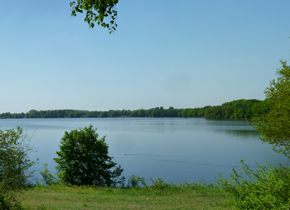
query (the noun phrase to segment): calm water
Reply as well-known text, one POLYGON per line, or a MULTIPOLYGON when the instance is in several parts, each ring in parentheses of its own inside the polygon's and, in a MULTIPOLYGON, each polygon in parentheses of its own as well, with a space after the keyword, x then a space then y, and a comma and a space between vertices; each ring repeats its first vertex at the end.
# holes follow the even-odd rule
POLYGON ((34 158, 38 157, 40 161, 39 169, 42 169, 43 163, 48 163, 51 172, 55 172, 55 163, 53 159, 56 155, 55 151, 59 151, 59 143, 65 131, 69 131, 81 127, 92 125, 98 129, 99 137, 100 138, 106 135, 106 141, 109 146, 109 152, 110 156, 114 157, 114 161, 121 165, 124 170, 123 174, 127 177, 134 174, 144 177, 148 181, 150 176, 154 179, 161 177, 167 182, 172 181, 176 183, 183 182, 198 182, 203 178, 206 182, 215 181, 216 171, 227 177, 233 167, 239 168, 239 159, 245 159, 245 162, 254 168, 255 162, 262 163, 272 163, 277 166, 277 162, 283 163, 287 162, 283 155, 275 153, 270 145, 264 144, 260 141, 257 133, 253 128, 243 121, 208 120, 201 118, 94 118, 84 119, 0 119, 1 129, 15 128, 17 126, 23 127, 30 135, 33 134, 31 145, 35 147, 37 152, 32 153, 29 157, 34 158))

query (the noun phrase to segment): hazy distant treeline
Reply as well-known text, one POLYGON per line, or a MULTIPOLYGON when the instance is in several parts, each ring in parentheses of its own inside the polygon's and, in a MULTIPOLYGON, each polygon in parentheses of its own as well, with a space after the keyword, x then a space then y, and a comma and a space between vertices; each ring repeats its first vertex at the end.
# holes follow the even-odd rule
POLYGON ((202 117, 212 119, 248 119, 255 115, 260 115, 264 114, 268 112, 269 108, 268 100, 260 101, 261 100, 252 99, 248 100, 242 99, 239 100, 231 101, 218 106, 208 106, 201 108, 188 109, 184 109, 181 113, 180 117, 202 117))
POLYGON ((136 110, 120 110, 98 111, 74 110, 47 110, 43 111, 31 110, 27 113, 11 113, 9 112, 0 114, 0 118, 4 119, 7 118, 95 118, 118 117, 201 117, 213 119, 246 119, 250 118, 254 115, 259 114, 264 114, 269 110, 267 100, 262 101, 254 99, 249 100, 241 99, 225 103, 219 106, 207 106, 200 108, 176 109, 172 107, 165 109, 162 107, 158 107, 146 110, 142 109, 136 110))

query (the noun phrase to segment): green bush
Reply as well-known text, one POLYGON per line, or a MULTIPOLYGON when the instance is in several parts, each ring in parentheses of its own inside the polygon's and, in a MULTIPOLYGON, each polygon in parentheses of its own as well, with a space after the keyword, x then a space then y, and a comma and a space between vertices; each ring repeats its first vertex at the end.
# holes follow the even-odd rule
POLYGON ((152 183, 152 184, 147 187, 155 190, 160 190, 168 188, 171 186, 171 183, 168 183, 164 182, 162 178, 160 177, 156 178, 158 179, 154 181, 151 177, 149 178, 152 183))
POLYGON ((49 185, 50 187, 50 185, 59 184, 60 182, 56 177, 51 174, 47 167, 49 165, 46 163, 45 162, 43 171, 40 171, 41 176, 43 177, 42 181, 45 185, 49 185))
POLYGON ((17 130, 13 129, 2 131, 4 130, 0 130, 0 182, 2 187, 7 188, 15 188, 20 187, 25 184, 25 183, 29 177, 32 177, 34 171, 28 172, 28 171, 37 161, 31 161, 27 154, 32 150, 29 146, 29 140, 27 135, 23 135, 23 129, 17 126, 17 130))
POLYGON ((105 140, 105 136, 98 140, 98 134, 91 124, 89 127, 80 128, 79 130, 73 130, 69 132, 66 132, 61 140, 60 151, 56 152, 59 158, 53 158, 57 164, 56 168, 58 171, 58 178, 64 183, 72 185, 89 185, 114 187, 124 181, 124 179, 119 179, 123 170, 120 165, 116 167, 117 164, 112 161, 112 157, 108 156, 108 146, 105 140), (116 168, 112 170, 115 166, 116 168))
POLYGON ((230 193, 231 201, 238 209, 290 209, 290 167, 281 165, 277 168, 270 165, 262 165, 256 164, 259 168, 256 170, 250 169, 248 165, 241 161, 241 167, 243 171, 239 173, 233 168, 233 174, 230 175, 230 180, 227 180, 221 177, 217 180, 220 187, 225 191, 230 193), (244 176, 247 175, 248 179, 244 176))
POLYGON ((4 210, 15 209, 22 209, 21 205, 15 200, 13 194, 13 190, 27 186, 27 179, 33 175, 34 171, 28 170, 38 161, 31 161, 28 156, 28 154, 31 149, 29 146, 30 137, 23 135, 23 129, 19 127, 15 129, 5 130, 6 131, 0 130, 0 209, 6 209, 4 210))
POLYGON ((128 179, 128 183, 127 187, 130 188, 137 188, 141 187, 141 184, 143 187, 147 186, 145 179, 142 177, 137 176, 139 175, 133 175, 128 179))
POLYGON ((22 210, 23 208, 21 204, 17 201, 16 201, 14 196, 11 191, 7 192, 6 190, 0 189, 0 210, 22 210))

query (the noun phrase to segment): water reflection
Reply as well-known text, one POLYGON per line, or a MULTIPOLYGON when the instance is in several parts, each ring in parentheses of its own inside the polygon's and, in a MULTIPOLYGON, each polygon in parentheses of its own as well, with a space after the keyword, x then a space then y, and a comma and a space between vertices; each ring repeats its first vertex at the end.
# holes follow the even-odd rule
POLYGON ((216 130, 212 130, 215 132, 220 133, 225 133, 227 135, 237 137, 242 137, 248 140, 250 139, 251 140, 255 140, 253 141, 260 140, 256 137, 259 137, 259 134, 257 130, 220 130, 214 129, 216 130))

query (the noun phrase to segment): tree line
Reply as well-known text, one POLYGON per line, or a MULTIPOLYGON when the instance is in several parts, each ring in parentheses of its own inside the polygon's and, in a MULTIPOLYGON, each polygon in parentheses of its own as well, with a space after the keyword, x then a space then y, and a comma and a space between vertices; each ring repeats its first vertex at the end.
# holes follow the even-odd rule
POLYGON ((135 110, 120 110, 98 111, 76 110, 67 109, 61 110, 44 110, 38 111, 33 109, 26 113, 12 113, 8 112, 0 114, 0 119, 15 118, 13 119, 20 118, 96 118, 119 117, 202 117, 210 119, 249 119, 255 116, 260 115, 266 114, 269 110, 268 99, 261 101, 262 100, 252 99, 247 100, 245 99, 230 101, 218 106, 207 106, 200 108, 196 108, 176 109, 172 107, 165 109, 161 106, 161 107, 152 108, 147 110, 143 109, 135 110))
POLYGON ((196 117, 199 115, 206 118, 211 119, 249 119, 255 116, 260 115, 266 114, 269 110, 269 106, 268 101, 267 99, 263 101, 252 99, 248 100, 242 99, 241 100, 237 100, 229 102, 223 103, 222 105, 218 106, 211 106, 205 107, 202 109, 195 109, 187 110, 187 113, 186 113, 188 117, 196 117))

